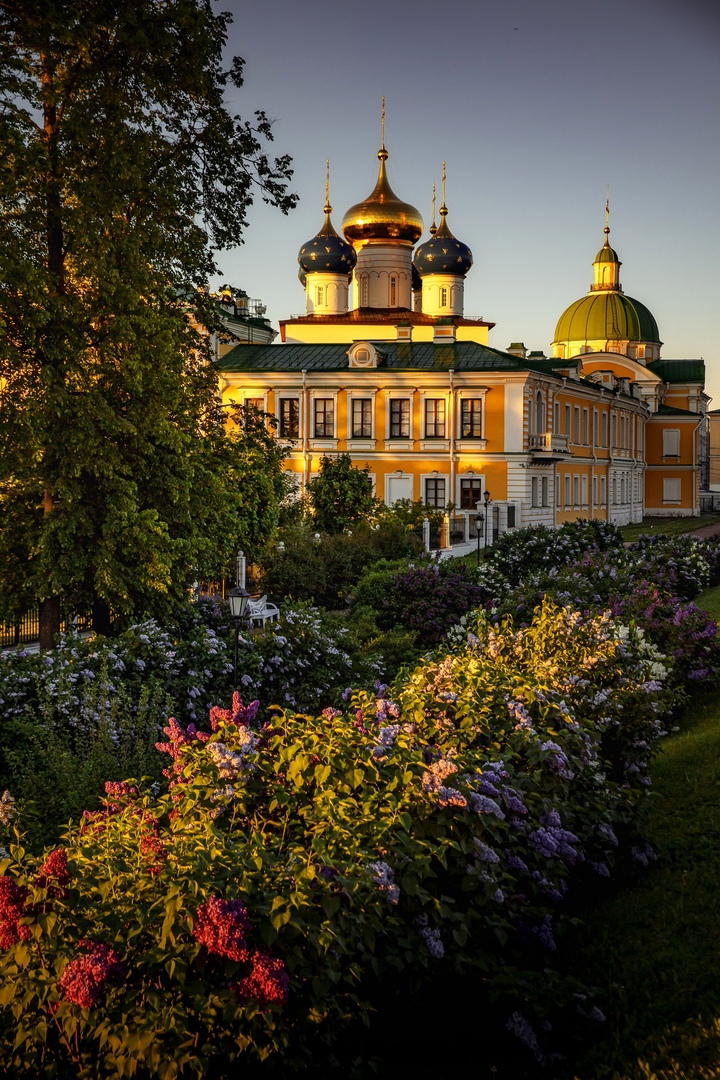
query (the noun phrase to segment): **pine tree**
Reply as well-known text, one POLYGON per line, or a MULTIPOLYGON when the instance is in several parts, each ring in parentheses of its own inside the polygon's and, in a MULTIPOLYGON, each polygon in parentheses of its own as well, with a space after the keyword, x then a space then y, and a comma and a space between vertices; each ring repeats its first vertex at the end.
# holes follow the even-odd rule
POLYGON ((0 572, 2 614, 8 617, 40 600, 42 646, 49 646, 59 625, 61 602, 76 609, 93 604, 100 623, 108 612, 156 612, 183 593, 210 554, 216 563, 238 539, 227 531, 242 520, 237 490, 212 468, 239 448, 238 436, 226 440, 213 371, 207 364, 207 339, 193 327, 213 327, 217 315, 203 287, 214 270, 213 251, 240 243, 255 191, 286 213, 297 200, 286 187, 292 174, 289 157, 268 158, 271 124, 262 112, 251 123, 231 114, 224 103, 228 86, 242 86, 243 60, 221 65, 229 15, 214 15, 207 0, 5 0, 0 7, 0 455, 0 572))

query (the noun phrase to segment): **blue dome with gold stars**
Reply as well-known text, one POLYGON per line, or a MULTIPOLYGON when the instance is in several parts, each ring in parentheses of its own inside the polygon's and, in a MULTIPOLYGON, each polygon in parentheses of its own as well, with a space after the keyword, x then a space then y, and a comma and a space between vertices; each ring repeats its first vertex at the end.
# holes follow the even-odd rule
POLYGON ((443 274, 455 276, 465 276, 473 264, 473 256, 469 247, 454 237, 447 225, 446 217, 448 212, 444 204, 440 209, 441 222, 434 236, 416 249, 413 263, 421 278, 433 274, 443 274))
POLYGON ((327 202, 324 208, 325 222, 317 235, 303 245, 298 256, 298 262, 302 273, 342 273, 350 277, 357 261, 357 257, 353 247, 335 231, 330 218, 332 208, 327 202))

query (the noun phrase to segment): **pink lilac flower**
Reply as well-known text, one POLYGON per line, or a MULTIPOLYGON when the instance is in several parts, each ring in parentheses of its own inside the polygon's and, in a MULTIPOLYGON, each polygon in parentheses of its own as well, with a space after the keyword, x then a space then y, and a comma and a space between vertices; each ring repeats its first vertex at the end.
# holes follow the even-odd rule
POLYGON ((115 950, 106 945, 90 941, 80 941, 80 947, 88 950, 88 955, 75 959, 69 963, 58 983, 66 1000, 83 1008, 89 1008, 95 1005, 101 997, 108 981, 119 982, 125 974, 124 969, 115 950))
POLYGON ((330 706, 329 706, 322 710, 322 715, 331 721, 337 717, 341 716, 342 712, 330 706))
POLYGON ((236 690, 233 694, 231 709, 225 709, 215 706, 210 709, 209 716, 212 732, 218 731, 220 721, 238 726, 248 727, 256 717, 258 712, 260 703, 256 700, 246 706, 243 705, 241 696, 236 690))
POLYGON ((167 753, 173 761, 172 768, 164 769, 163 774, 171 780, 174 774, 182 774, 184 766, 181 760, 181 754, 183 747, 189 745, 196 740, 205 742, 210 738, 210 734, 197 731, 195 725, 191 723, 185 731, 175 718, 170 717, 167 726, 162 729, 168 737, 168 743, 156 742, 155 746, 160 752, 167 753))
POLYGON ((442 758, 428 767, 423 777, 422 784, 423 789, 426 793, 437 796, 438 803, 440 807, 454 806, 460 808, 467 808, 467 798, 457 789, 445 786, 443 782, 448 776, 452 775, 458 771, 457 764, 446 758, 442 758))
POLYGON ((26 925, 19 925, 18 920, 29 913, 25 907, 25 900, 28 895, 29 890, 25 887, 18 884, 15 879, 5 875, 0 878, 0 949, 6 950, 10 948, 20 940, 28 940, 31 935, 30 927, 26 925))
POLYGON ((210 897, 198 910, 193 932, 196 939, 212 953, 242 962, 249 958, 246 936, 252 929, 246 907, 239 899, 225 900, 219 897, 210 897))
POLYGON ((106 795, 116 798, 125 797, 137 797, 139 793, 137 787, 125 781, 117 782, 107 781, 104 786, 106 795))
POLYGON ((50 896, 57 898, 63 898, 67 896, 68 891, 66 887, 70 884, 72 878, 67 868, 67 851, 63 847, 53 850, 40 868, 36 882, 38 888, 46 888, 50 896), (50 884, 51 880, 55 884, 50 884))
POLYGON ((251 956, 252 971, 236 985, 237 993, 241 1000, 245 1002, 251 999, 255 999, 262 1005, 273 1004, 284 1005, 287 1000, 289 988, 289 976, 281 959, 269 955, 258 950, 254 950, 251 956))

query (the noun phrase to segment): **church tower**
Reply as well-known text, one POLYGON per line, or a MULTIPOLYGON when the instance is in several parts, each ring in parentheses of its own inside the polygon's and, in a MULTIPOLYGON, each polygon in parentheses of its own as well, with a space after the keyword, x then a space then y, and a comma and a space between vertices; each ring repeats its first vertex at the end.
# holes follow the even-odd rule
POLYGON ((350 244, 337 234, 331 222, 332 207, 329 201, 329 161, 326 161, 325 220, 318 234, 302 246, 298 256, 299 277, 306 290, 306 315, 335 315, 348 313, 348 290, 356 260, 355 252, 350 244))
POLYGON ((423 222, 419 211, 413 206, 399 199, 390 186, 386 168, 388 156, 384 135, 385 106, 383 97, 382 116, 382 140, 378 157, 380 161, 378 179, 374 189, 365 200, 351 207, 344 216, 342 227, 345 238, 353 245, 357 258, 353 281, 353 309, 411 310, 413 284, 412 261, 413 247, 423 232, 423 222))

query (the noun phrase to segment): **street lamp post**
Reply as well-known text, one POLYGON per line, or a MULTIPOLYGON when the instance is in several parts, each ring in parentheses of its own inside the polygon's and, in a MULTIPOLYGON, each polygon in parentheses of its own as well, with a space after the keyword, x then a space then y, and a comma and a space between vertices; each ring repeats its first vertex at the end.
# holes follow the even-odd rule
POLYGON ((238 685, 238 656, 240 624, 244 620, 247 610, 250 595, 244 587, 239 585, 227 593, 230 609, 230 614, 234 624, 235 630, 234 658, 233 681, 233 689, 237 691, 238 685))
POLYGON ((486 549, 488 545, 488 529, 490 518, 489 504, 492 500, 489 492, 486 490, 483 495, 483 499, 485 511, 485 528, 484 545, 486 549))
POLYGON ((475 526, 477 537, 477 565, 479 568, 480 560, 480 539, 484 532, 484 515, 482 511, 479 511, 475 519, 475 526))

